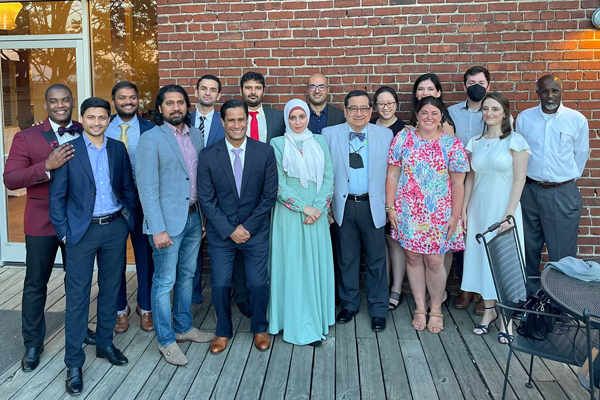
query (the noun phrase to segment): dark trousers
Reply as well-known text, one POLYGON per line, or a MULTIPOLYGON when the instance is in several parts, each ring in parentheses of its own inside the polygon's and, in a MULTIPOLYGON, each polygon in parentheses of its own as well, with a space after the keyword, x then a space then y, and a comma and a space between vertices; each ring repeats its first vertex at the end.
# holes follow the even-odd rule
MULTIPOLYGON (((243 255, 239 251, 235 258, 232 276, 232 286, 235 292, 234 295, 234 299, 235 303, 248 302, 248 289, 246 285, 246 276, 244 268, 244 262, 243 255)), ((202 243, 200 250, 197 263, 197 268, 193 283, 194 291, 193 290, 192 302, 196 304, 201 304, 203 300, 202 289, 202 276, 203 258, 202 243)))
POLYGON ((338 291, 343 307, 351 311, 358 311, 360 302, 359 285, 359 272, 361 249, 361 238, 365 249, 367 298, 369 312, 372 317, 386 317, 388 310, 388 284, 386 272, 385 227, 375 228, 372 218, 369 201, 358 202, 346 200, 343 222, 339 229, 340 246, 339 259, 340 276, 338 282, 338 291))
POLYGON ((65 332, 66 334, 65 363, 68 368, 82 367, 85 361, 85 354, 82 347, 87 331, 89 316, 90 294, 95 258, 98 262, 98 282, 99 290, 97 300, 97 318, 98 324, 96 334, 97 348, 104 348, 113 344, 113 331, 116 323, 117 305, 116 300, 126 262, 126 243, 129 230, 125 220, 122 216, 105 225, 91 224, 80 241, 74 245, 67 243, 66 304, 65 332))
MULTIPOLYGON (((579 225, 582 207, 582 199, 575 182, 554 188, 541 188, 534 183, 525 183, 521 199, 521 205, 523 214, 526 272, 528 276, 540 276, 541 253, 545 242, 550 261, 557 261, 566 256, 576 256, 579 225)), ((539 279, 529 279, 528 284, 528 294, 534 294, 540 287, 539 279)))
POLYGON ((335 302, 337 306, 340 301, 338 290, 339 283, 340 277, 339 260, 340 244, 339 231, 339 227, 337 223, 332 223, 330 226, 330 232, 332 245, 333 259, 334 270, 335 286, 335 302))
POLYGON ((197 304, 201 304, 204 298, 202 294, 202 272, 204 257, 204 253, 203 248, 205 243, 204 238, 201 242, 199 251, 198 255, 196 272, 194 276, 193 284, 192 303, 197 304))
MULTIPOLYGON (((134 230, 130 234, 136 265, 136 275, 138 284, 137 299, 137 303, 142 310, 151 311, 151 296, 152 278, 154 271, 154 264, 152 256, 153 251, 148 239, 148 236, 143 233, 143 222, 144 218, 141 206, 138 203, 138 210, 134 230)), ((127 304, 127 281, 124 272, 123 274, 117 300, 117 311, 124 310, 127 304)))
POLYGON ((26 273, 24 284, 22 299, 22 333, 25 347, 28 348, 42 346, 46 332, 45 316, 44 311, 46 302, 47 290, 47 285, 51 275, 57 251, 60 247, 64 264, 66 261, 65 246, 55 235, 51 236, 31 236, 25 235, 26 251, 26 273))
POLYGON ((263 233, 251 238, 248 242, 238 245, 229 240, 224 242, 214 234, 214 237, 209 236, 209 241, 208 251, 211 262, 211 272, 210 283, 212 290, 212 300, 217 316, 216 335, 222 337, 232 337, 233 333, 231 315, 231 295, 232 277, 235 273, 234 268, 236 257, 238 250, 242 254, 249 295, 249 301, 252 312, 251 327, 251 332, 255 334, 265 332, 268 326, 266 315, 269 298, 268 268, 267 268, 269 248, 268 229, 266 235, 263 233))

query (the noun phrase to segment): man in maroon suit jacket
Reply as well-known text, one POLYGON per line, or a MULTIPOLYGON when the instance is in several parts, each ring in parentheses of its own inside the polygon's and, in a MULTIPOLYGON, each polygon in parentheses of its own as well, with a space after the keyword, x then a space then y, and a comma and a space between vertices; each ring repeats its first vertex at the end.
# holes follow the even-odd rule
MULTIPOLYGON (((11 190, 27 188, 27 198, 24 217, 24 228, 26 248, 26 274, 24 285, 22 303, 22 332, 26 350, 22 362, 23 371, 33 371, 39 363, 39 357, 42 352, 46 329, 44 313, 48 283, 58 248, 61 248, 63 260, 66 260, 64 244, 58 238, 49 217, 49 185, 53 170, 58 168, 72 158, 73 148, 67 141, 77 138, 83 129, 81 124, 71 120, 74 102, 71 90, 66 85, 56 84, 46 89, 44 107, 49 117, 40 125, 33 126, 16 134, 5 166, 4 181, 7 188, 11 190)), ((93 343, 94 338, 90 337, 87 341, 93 343)))

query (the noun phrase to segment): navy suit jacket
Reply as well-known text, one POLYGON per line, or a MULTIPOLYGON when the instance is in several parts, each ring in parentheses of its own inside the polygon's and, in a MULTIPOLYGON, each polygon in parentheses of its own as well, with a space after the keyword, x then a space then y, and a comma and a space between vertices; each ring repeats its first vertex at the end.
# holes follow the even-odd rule
MULTIPOLYGON (((208 132, 208 137, 205 148, 217 142, 225 137, 225 133, 223 125, 221 119, 221 114, 215 110, 212 119, 211 123, 210 132, 208 132)), ((191 124, 197 128, 199 127, 195 125, 196 120, 196 116, 197 110, 191 112, 191 124)))
MULTIPOLYGON (((54 171, 50 187, 50 219, 54 226, 59 239, 65 238, 71 244, 77 244, 81 239, 90 225, 95 204, 96 189, 92 169, 83 137, 81 136, 70 142, 75 150, 73 159, 54 171)), ((131 231, 134 227, 134 218, 136 206, 136 190, 133 180, 129 157, 123 143, 113 139, 107 138, 107 151, 111 184, 114 194, 123 206, 122 211, 131 231)))
POLYGON ((246 151, 242 178, 241 195, 238 195, 229 154, 224 139, 201 151, 198 160, 198 196, 203 215, 207 217, 206 235, 217 235, 223 241, 233 243, 229 237, 240 223, 252 235, 251 239, 268 240, 268 234, 270 226, 269 213, 276 200, 278 188, 278 175, 274 152, 273 148, 269 145, 252 139, 247 138, 246 151), (266 237, 258 234, 266 232, 266 237))

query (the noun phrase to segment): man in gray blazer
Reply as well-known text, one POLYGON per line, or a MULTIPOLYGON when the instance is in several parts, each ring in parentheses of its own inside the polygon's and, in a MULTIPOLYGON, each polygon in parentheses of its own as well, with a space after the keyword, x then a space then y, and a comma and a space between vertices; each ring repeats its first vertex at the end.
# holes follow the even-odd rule
POLYGON ((372 100, 365 91, 355 90, 346 95, 344 111, 347 123, 325 128, 322 132, 328 143, 334 169, 334 198, 332 202, 333 216, 339 228, 340 245, 338 291, 343 308, 336 318, 338 323, 349 323, 359 310, 359 270, 361 247, 361 238, 365 248, 368 309, 372 319, 371 328, 378 333, 386 328, 386 317, 388 310, 388 285, 386 273, 385 239, 384 228, 386 220, 385 205, 385 185, 387 170, 387 159, 393 135, 391 130, 369 123, 372 112, 372 100))
POLYGON ((214 338, 214 334, 202 332, 192 326, 191 304, 194 274, 203 231, 203 224, 198 201, 196 183, 198 155, 204 147, 203 135, 196 127, 190 127, 189 99, 184 89, 178 85, 168 85, 160 89, 156 102, 155 127, 140 137, 136 153, 136 172, 139 195, 144 213, 144 233, 148 235, 152 246, 155 268, 152 283, 151 304, 154 315, 154 325, 160 352, 168 363, 179 366, 187 364, 187 359, 176 342, 208 342, 214 338), (172 325, 170 293, 173 289, 173 321, 172 325))

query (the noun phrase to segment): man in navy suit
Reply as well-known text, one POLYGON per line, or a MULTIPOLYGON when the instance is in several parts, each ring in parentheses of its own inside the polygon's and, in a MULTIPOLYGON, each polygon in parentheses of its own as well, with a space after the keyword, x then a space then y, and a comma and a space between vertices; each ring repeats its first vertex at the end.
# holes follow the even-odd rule
MULTIPOLYGON (((197 82, 195 90, 195 95, 198 101, 195 111, 191 112, 191 121, 192 125, 200 130, 203 135, 204 143, 205 148, 217 142, 225 137, 224 129, 221 120, 221 114, 215 110, 215 103, 220 100, 222 85, 218 77, 211 75, 203 75, 197 82)), ((203 255, 202 246, 201 244, 197 265, 197 270, 193 281, 194 290, 192 298, 192 302, 196 304, 201 304, 203 300, 202 291, 202 275, 203 255)))
POLYGON ((266 314, 269 297, 269 290, 267 266, 269 249, 270 222, 269 213, 276 200, 278 185, 277 169, 273 149, 268 145, 247 137, 246 132, 248 121, 248 106, 237 100, 229 100, 221 107, 221 116, 225 130, 225 139, 202 151, 198 159, 198 196, 203 214, 207 217, 206 230, 208 242, 208 251, 211 261, 211 276, 212 300, 217 316, 216 338, 212 341, 210 350, 214 354, 222 352, 233 334, 231 315, 231 283, 235 257, 239 251, 243 257, 249 293, 249 304, 252 312, 251 331, 254 335, 255 346, 262 352, 270 347, 270 339, 266 331, 268 325, 266 314))
MULTIPOLYGON (((123 142, 128 151, 135 183, 136 150, 139 139, 143 133, 155 127, 154 123, 138 117, 137 113, 139 109, 139 92, 136 85, 125 80, 116 84, 112 90, 112 102, 117 114, 112 116, 106 133, 107 137, 123 142)), ((154 266, 152 255, 152 249, 147 236, 143 232, 143 213, 138 194, 136 190, 136 208, 135 227, 130 235, 134 253, 138 284, 136 313, 140 316, 140 326, 145 331, 154 331, 151 307, 151 289, 154 266)), ((131 310, 127 303, 127 281, 123 273, 117 300, 117 322, 115 328, 116 333, 124 332, 130 327, 128 318, 131 310)))
POLYGON ((135 190, 129 158, 124 143, 105 137, 105 132, 109 124, 110 104, 103 99, 89 98, 82 103, 80 112, 84 134, 70 142, 74 151, 72 160, 54 171, 50 189, 50 217, 59 239, 65 244, 67 255, 66 279, 65 362, 67 369, 66 391, 72 395, 80 394, 83 389, 82 367, 85 361, 85 354, 82 348, 88 323, 90 294, 95 258, 98 262, 98 286, 97 311, 96 357, 107 358, 112 365, 124 365, 129 361, 113 344, 113 332, 116 321, 116 298, 126 262, 126 242, 129 231, 133 230, 136 204, 135 190))

